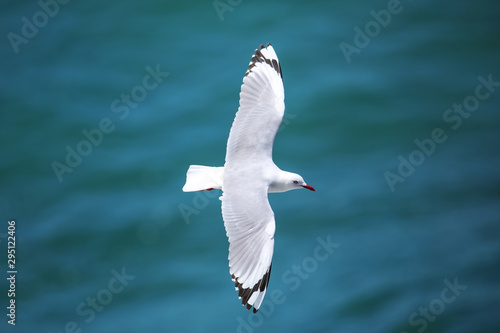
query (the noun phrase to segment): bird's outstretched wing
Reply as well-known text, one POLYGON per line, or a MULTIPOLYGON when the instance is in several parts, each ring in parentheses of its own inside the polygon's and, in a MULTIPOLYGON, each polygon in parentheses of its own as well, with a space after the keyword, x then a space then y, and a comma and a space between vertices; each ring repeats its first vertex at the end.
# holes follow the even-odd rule
POLYGON ((239 107, 232 126, 227 144, 226 159, 226 165, 234 161, 238 163, 250 159, 257 159, 271 158, 274 139, 284 115, 284 90, 281 69, 277 56, 272 46, 268 43, 267 48, 262 45, 255 52, 251 59, 241 87, 239 107))
POLYGON ((243 305, 257 313, 263 300, 269 281, 273 256, 275 224, 274 215, 267 197, 269 183, 266 183, 264 172, 275 165, 272 162, 272 149, 274 138, 284 115, 284 93, 281 70, 276 54, 271 45, 267 43, 267 49, 262 45, 256 50, 243 80, 240 96, 240 105, 231 129, 228 141, 222 189, 222 213, 229 242, 229 258, 230 273, 243 305))
POLYGON ((229 240, 229 258, 230 273, 243 304, 249 309, 254 307, 254 313, 258 310, 264 298, 270 277, 274 243, 275 222, 274 215, 267 198, 267 186, 260 184, 249 185, 245 179, 236 174, 226 175, 223 191, 222 202, 222 213, 227 236, 229 240))

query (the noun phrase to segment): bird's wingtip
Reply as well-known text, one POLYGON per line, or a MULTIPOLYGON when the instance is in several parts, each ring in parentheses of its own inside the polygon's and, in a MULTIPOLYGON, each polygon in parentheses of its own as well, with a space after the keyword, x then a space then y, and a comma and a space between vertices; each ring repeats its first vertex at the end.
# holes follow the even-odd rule
POLYGON ((255 67, 257 63, 266 63, 274 69, 282 79, 283 77, 280 64, 276 53, 270 43, 266 43, 266 47, 262 44, 255 50, 254 54, 251 59, 248 69, 245 74, 246 77, 251 73, 253 68, 255 67))

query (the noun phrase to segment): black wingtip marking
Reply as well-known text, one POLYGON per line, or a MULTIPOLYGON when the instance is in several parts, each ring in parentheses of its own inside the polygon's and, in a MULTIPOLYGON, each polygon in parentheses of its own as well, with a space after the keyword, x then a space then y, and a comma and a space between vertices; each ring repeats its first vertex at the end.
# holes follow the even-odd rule
MULTIPOLYGON (((239 282, 237 277, 232 273, 231 277, 235 282, 235 286, 238 290, 238 297, 242 299, 242 303, 249 311, 252 307, 252 305, 248 304, 248 301, 254 292, 258 291, 263 292, 267 287, 269 283, 272 266, 272 262, 268 270, 264 275, 252 288, 243 288, 241 283, 239 282)), ((255 313, 259 310, 253 307, 253 313, 255 313)))
MULTIPOLYGON (((254 53, 255 53, 255 56, 259 58, 264 58, 265 60, 265 58, 262 54, 260 50, 262 50, 262 48, 258 49, 256 49, 254 53)), ((255 59, 254 55, 253 57, 252 55, 252 60, 255 59)))
POLYGON ((263 280, 261 284, 260 289, 261 292, 265 290, 267 287, 269 283, 270 276, 272 267, 272 262, 267 273, 264 275, 263 280))
MULTIPOLYGON (((265 48, 265 47, 262 43, 257 50, 255 50, 254 55, 252 55, 251 61, 249 65, 248 69, 244 76, 246 76, 251 73, 257 62, 264 62, 266 63, 276 70, 277 74, 278 73, 282 79, 283 77, 281 67, 277 59, 268 59, 262 54, 261 50, 265 48)), ((266 47, 267 47, 271 46, 271 44, 267 42, 266 47)))

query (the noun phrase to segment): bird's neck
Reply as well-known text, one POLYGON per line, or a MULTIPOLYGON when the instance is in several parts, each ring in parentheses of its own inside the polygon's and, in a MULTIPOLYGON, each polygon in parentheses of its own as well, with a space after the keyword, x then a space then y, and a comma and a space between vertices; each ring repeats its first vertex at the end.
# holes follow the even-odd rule
POLYGON ((289 181, 290 177, 290 173, 285 171, 279 170, 275 178, 270 184, 268 191, 270 193, 274 193, 285 192, 293 189, 293 187, 290 187, 289 181))

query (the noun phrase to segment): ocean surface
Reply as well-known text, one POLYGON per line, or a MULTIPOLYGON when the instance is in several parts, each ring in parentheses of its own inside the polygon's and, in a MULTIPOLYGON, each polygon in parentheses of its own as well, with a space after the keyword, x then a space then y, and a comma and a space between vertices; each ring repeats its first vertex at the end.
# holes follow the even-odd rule
POLYGON ((100 1, 33 0, 29 1, 3 1, 0 16, 0 277, 0 332, 121 332, 429 332, 500 332, 500 3, 496 1, 282 1, 278 2, 233 0, 120 2, 100 1), (269 288, 260 311, 255 315, 241 306, 227 267, 228 244, 220 211, 219 191, 187 194, 181 191, 189 164, 223 166, 227 138, 238 104, 240 86, 254 49, 270 41, 280 58, 284 78, 286 115, 274 145, 274 160, 282 169, 300 173, 317 192, 297 191, 269 195, 276 219, 274 259, 269 288), (15 237, 14 266, 8 267, 9 220, 15 237))

